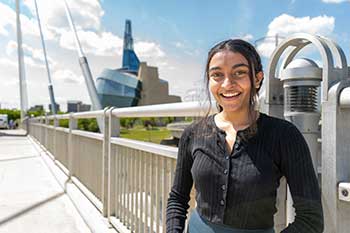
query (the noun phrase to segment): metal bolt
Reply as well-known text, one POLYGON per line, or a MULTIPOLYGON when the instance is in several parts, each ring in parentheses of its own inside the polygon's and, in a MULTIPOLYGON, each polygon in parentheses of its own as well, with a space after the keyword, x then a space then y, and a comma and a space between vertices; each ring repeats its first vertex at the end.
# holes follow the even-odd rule
POLYGON ((343 196, 346 197, 350 194, 349 193, 346 189, 344 189, 341 191, 343 196))
POLYGON ((283 102, 284 100, 284 96, 281 94, 279 97, 279 101, 283 102))

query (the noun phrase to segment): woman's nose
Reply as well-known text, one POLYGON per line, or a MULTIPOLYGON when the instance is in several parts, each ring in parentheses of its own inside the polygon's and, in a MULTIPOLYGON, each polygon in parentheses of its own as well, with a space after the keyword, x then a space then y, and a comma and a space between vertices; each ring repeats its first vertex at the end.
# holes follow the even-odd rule
POLYGON ((231 86, 236 84, 234 79, 231 77, 226 76, 224 79, 224 81, 222 85, 226 87, 227 86, 231 86))

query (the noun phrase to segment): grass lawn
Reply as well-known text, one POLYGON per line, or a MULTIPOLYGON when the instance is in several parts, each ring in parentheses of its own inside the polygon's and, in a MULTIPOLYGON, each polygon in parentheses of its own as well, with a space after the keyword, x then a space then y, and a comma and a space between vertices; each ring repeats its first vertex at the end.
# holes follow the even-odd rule
POLYGON ((159 144, 162 139, 168 138, 172 137, 170 131, 165 128, 167 127, 154 127, 153 129, 149 130, 147 130, 143 128, 138 128, 128 129, 122 128, 121 131, 120 136, 121 138, 125 138, 143 141, 156 143, 159 144))

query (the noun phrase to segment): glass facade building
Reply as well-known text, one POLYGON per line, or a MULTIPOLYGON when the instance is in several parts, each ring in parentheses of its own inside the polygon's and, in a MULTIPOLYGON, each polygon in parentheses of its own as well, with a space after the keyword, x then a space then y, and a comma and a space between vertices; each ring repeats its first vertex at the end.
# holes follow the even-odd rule
POLYGON ((140 94, 142 86, 141 82, 137 78, 135 74, 131 73, 124 69, 118 69, 114 70, 108 69, 104 69, 103 71, 97 79, 96 83, 97 87, 97 90, 101 103, 103 107, 109 106, 124 107, 136 106, 138 102, 141 97, 140 94))
POLYGON ((122 68, 113 70, 114 69, 104 69, 97 79, 96 82, 96 86, 98 95, 103 108, 107 106, 126 107, 137 106, 138 102, 141 97, 140 93, 141 91, 141 83, 137 78, 140 61, 139 60, 133 49, 133 42, 131 24, 131 20, 126 20, 125 26, 123 51, 122 68))

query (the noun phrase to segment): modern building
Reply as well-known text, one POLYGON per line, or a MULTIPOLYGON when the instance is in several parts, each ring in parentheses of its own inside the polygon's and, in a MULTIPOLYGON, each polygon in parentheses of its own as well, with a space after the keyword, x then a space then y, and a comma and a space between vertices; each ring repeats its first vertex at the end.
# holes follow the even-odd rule
POLYGON ((69 100, 68 102, 67 100, 67 112, 77 112, 90 111, 91 107, 91 105, 82 103, 82 101, 73 100, 69 100))
POLYGON ((169 91, 168 82, 159 78, 158 69, 147 65, 146 62, 140 62, 133 48, 133 42, 131 24, 131 20, 126 20, 124 38, 122 68, 116 69, 104 69, 97 79, 96 83, 98 95, 101 101, 102 107, 110 106, 125 107, 177 102, 181 102, 181 98, 178 96, 173 96, 169 95, 169 91))
POLYGON ((90 104, 86 104, 82 103, 79 107, 79 112, 90 111, 91 109, 91 105, 90 104))
POLYGON ((29 111, 34 112, 43 112, 44 110, 44 106, 42 105, 36 105, 31 107, 27 110, 29 111))

